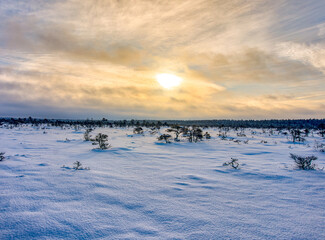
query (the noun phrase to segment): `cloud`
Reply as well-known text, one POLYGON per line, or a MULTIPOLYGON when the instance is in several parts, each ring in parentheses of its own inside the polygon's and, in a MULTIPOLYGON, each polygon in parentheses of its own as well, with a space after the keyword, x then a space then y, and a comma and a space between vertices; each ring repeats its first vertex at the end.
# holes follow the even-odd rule
POLYGON ((278 45, 277 52, 280 56, 286 57, 294 60, 299 61, 305 64, 308 64, 325 73, 325 45, 323 44, 311 44, 311 45, 295 43, 293 42, 285 42, 278 45))
POLYGON ((239 0, 159 1, 98 1, 87 0, 47 1, 38 0, 24 1, 0 1, 0 92, 6 99, 0 99, 0 113, 20 113, 19 103, 37 114, 83 116, 84 111, 100 116, 109 113, 118 117, 181 118, 207 118, 281 116, 289 112, 295 117, 306 115, 318 116, 322 112, 320 103, 325 100, 323 84, 325 73, 322 12, 325 8, 321 1, 299 2, 287 0, 275 1, 243 1, 239 0), (163 90, 153 77, 158 73, 169 73, 178 75, 184 79, 181 86, 171 91, 163 90))
MULTIPOLYGON (((268 4, 235 0, 226 2, 221 0, 207 1, 182 1, 182 3, 170 1, 139 1, 135 4, 129 1, 95 1, 89 0, 79 1, 71 0, 69 1, 54 1, 40 8, 30 7, 30 12, 22 13, 12 16, 8 16, 2 24, 2 35, 7 35, 7 39, 12 40, 20 44, 24 42, 28 46, 33 43, 37 47, 64 51, 82 46, 89 48, 95 47, 103 50, 115 45, 143 47, 155 53, 163 54, 177 47, 199 49, 208 47, 212 50, 229 50, 237 46, 241 47, 245 44, 255 44, 265 36, 265 31, 260 31, 269 24, 270 12, 259 13, 258 8, 266 10, 268 4), (253 33, 255 38, 248 37, 253 33)), ((36 0, 30 5, 36 5, 36 0)), ((6 8, 12 9, 13 5, 6 8)), ((7 40, 8 45, 12 42, 7 40)))
POLYGON ((213 83, 223 83, 226 85, 233 83, 241 84, 242 83, 256 83, 273 84, 271 85, 282 83, 290 84, 290 82, 299 82, 318 79, 319 80, 324 80, 324 75, 319 70, 319 65, 307 65, 302 61, 292 58, 289 59, 277 52, 273 53, 254 48, 247 48, 232 54, 212 54, 214 53, 204 54, 188 55, 184 56, 184 61, 188 63, 190 70, 192 76, 199 78, 204 78, 213 83))

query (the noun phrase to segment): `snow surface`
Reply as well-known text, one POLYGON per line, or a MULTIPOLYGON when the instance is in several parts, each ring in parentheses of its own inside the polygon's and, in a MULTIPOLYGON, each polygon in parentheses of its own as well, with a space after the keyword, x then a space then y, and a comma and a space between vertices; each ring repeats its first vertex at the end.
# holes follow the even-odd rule
POLYGON ((247 137, 237 137, 236 132, 231 131, 230 136, 243 140, 249 139, 248 144, 237 143, 217 137, 218 129, 208 129, 213 138, 196 143, 191 143, 184 141, 168 144, 157 141, 157 135, 150 135, 146 130, 144 135, 132 135, 132 129, 108 128, 96 129, 91 135, 101 132, 108 134, 112 148, 108 150, 92 150, 95 146, 82 140, 84 129, 78 131, 53 127, 45 129, 29 126, 10 129, 0 127, 0 152, 5 152, 6 159, 0 163, 0 239, 325 239, 325 171, 319 170, 309 171, 297 170, 288 154, 315 155, 319 159, 315 162, 320 169, 325 166, 325 154, 314 150, 313 145, 315 140, 325 143, 318 135, 308 137, 306 144, 291 144, 284 135, 271 135, 256 129, 257 134, 252 136, 250 128, 246 130, 247 137), (222 165, 232 157, 238 159, 241 168, 237 170, 222 165), (75 161, 79 161, 91 170, 75 170, 71 167, 75 161), (260 142, 265 139, 267 143, 260 142))

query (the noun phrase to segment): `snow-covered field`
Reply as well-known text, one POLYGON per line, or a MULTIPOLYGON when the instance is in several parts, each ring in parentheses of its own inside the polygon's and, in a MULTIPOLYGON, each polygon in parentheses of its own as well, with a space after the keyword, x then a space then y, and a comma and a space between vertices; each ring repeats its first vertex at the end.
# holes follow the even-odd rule
POLYGON ((296 169, 290 153, 301 155, 314 155, 319 158, 315 162, 319 168, 325 167, 325 154, 313 149, 314 141, 325 142, 316 134, 309 136, 304 144, 293 144, 283 135, 271 135, 255 129, 258 134, 252 135, 250 129, 245 130, 247 137, 237 137, 233 130, 228 135, 241 140, 249 139, 248 144, 222 140, 217 135, 219 129, 208 129, 211 139, 196 143, 184 141, 168 144, 157 141, 157 135, 150 135, 146 130, 144 135, 133 135, 132 128, 97 128, 91 135, 101 132, 107 134, 112 148, 107 150, 92 150, 95 146, 83 140, 84 129, 78 131, 53 127, 45 129, 29 126, 10 129, 0 127, 0 152, 5 152, 6 159, 0 163, 0 239, 325 239, 325 170, 315 170, 305 171, 296 169), (233 169, 222 164, 231 158, 237 158, 241 169, 233 169), (89 166, 90 170, 74 170, 72 164, 79 160, 85 168, 89 166))

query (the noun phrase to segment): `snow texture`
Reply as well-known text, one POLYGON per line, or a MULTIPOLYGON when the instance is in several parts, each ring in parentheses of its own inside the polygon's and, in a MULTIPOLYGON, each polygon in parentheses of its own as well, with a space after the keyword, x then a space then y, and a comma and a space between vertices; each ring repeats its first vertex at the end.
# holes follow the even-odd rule
MULTIPOLYGON (((4 127, 0 128, 0 152, 5 152, 6 159, 0 162, 0 239, 325 239, 325 170, 318 170, 305 171, 296 169, 289 153, 301 155, 314 155, 319 158, 315 162, 319 169, 325 166, 325 154, 313 149, 314 141, 325 142, 315 133, 303 144, 293 144, 282 134, 271 135, 255 129, 256 134, 251 134, 251 129, 246 129, 246 137, 238 137, 233 129, 225 141, 218 137, 218 129, 207 129, 213 138, 196 143, 190 143, 184 140, 168 144, 157 141, 157 135, 152 135, 145 129, 144 135, 134 135, 131 128, 97 128, 91 135, 101 132, 107 134, 112 148, 107 150, 91 150, 96 147, 83 140, 84 129, 77 131, 67 128, 47 127, 43 129, 31 125, 9 129, 4 127), (223 163, 237 157, 241 169, 233 169, 223 163), (90 170, 74 170, 73 163, 79 160, 84 168, 89 166, 90 170), (229 137, 241 140, 249 140, 248 144, 229 141, 229 137)), ((165 129, 161 129, 160 134, 165 133, 165 129)))

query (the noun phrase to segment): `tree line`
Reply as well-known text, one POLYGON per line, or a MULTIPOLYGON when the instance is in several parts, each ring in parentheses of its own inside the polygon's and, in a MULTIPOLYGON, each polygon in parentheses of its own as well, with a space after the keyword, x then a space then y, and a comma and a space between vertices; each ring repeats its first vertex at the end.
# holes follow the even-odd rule
POLYGON ((56 119, 44 119, 28 117, 29 118, 0 118, 0 125, 5 123, 14 125, 25 124, 32 124, 36 125, 43 124, 47 124, 53 126, 74 125, 78 125, 86 127, 146 127, 150 128, 154 127, 158 128, 163 127, 169 127, 174 125, 187 126, 195 126, 204 128, 213 127, 217 127, 221 128, 225 127, 234 128, 266 128, 289 129, 325 129, 325 119, 284 119, 280 120, 276 119, 266 120, 133 120, 109 120, 105 118, 98 120, 88 120, 90 119, 82 120, 56 119))

